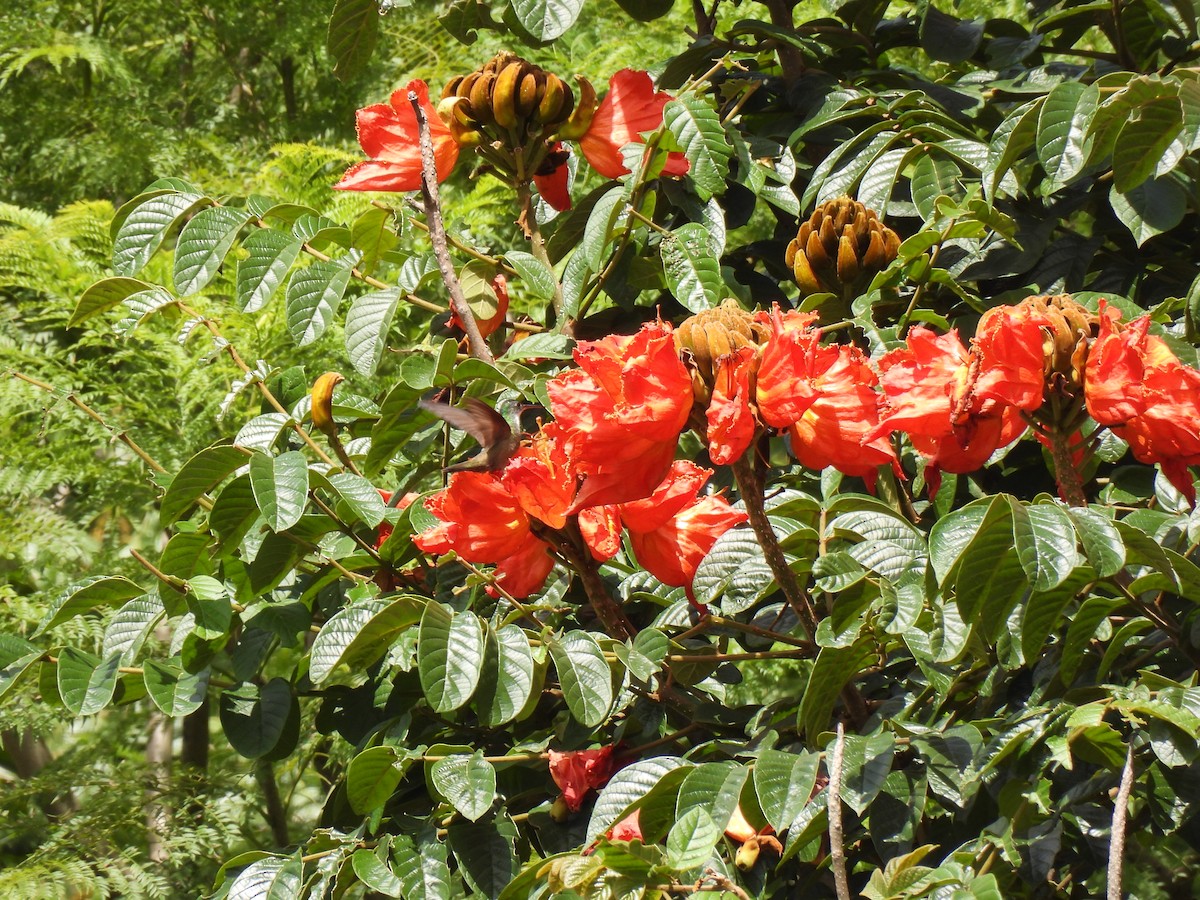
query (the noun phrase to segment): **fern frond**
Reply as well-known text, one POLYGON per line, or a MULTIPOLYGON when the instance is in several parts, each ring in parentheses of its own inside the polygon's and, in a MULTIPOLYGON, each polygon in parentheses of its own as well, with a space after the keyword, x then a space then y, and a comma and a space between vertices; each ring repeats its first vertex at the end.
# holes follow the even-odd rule
POLYGON ((36 63, 46 63, 60 75, 67 64, 79 62, 88 63, 95 75, 109 77, 124 84, 133 83, 132 74, 120 53, 112 46, 89 35, 54 32, 49 43, 23 48, 13 48, 0 55, 0 88, 36 63))

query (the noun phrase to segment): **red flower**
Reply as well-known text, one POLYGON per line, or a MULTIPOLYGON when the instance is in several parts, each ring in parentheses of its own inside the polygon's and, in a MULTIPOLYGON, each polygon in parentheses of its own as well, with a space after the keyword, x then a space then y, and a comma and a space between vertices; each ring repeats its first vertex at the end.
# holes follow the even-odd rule
MULTIPOLYGON (((644 142, 642 133, 656 130, 662 123, 664 106, 673 99, 667 92, 655 91, 648 73, 625 68, 610 77, 609 89, 599 106, 586 133, 579 140, 580 149, 592 168, 607 178, 614 179, 629 173, 620 151, 627 144, 644 142)), ((688 170, 688 164, 682 153, 671 153, 662 173, 673 176, 683 176, 688 170)))
POLYGON ((1051 330, 1055 324, 1031 305, 997 306, 985 312, 977 326, 972 353, 978 360, 978 374, 971 391, 983 409, 989 400, 1006 404, 1031 413, 1042 405, 1045 384, 1044 365, 1045 356, 1043 327, 1051 330))
POLYGON ((606 837, 611 840, 631 842, 636 840, 643 841, 643 836, 640 826, 640 807, 619 821, 606 833, 606 837))
POLYGON ((1102 310, 1100 333, 1089 351, 1084 386, 1088 411, 1096 421, 1107 426, 1129 443, 1136 459, 1147 464, 1159 463, 1168 480, 1195 505, 1196 491, 1188 467, 1200 462, 1200 371, 1182 364, 1162 340, 1149 334, 1149 316, 1140 317, 1118 332, 1116 315, 1102 310))
MULTIPOLYGON (((426 115, 435 152, 437 178, 439 182, 448 177, 458 159, 460 146, 430 102, 427 83, 417 79, 391 95, 390 103, 371 106, 358 110, 356 118, 359 143, 370 159, 351 167, 334 187, 343 190, 402 192, 420 189, 422 169, 418 125, 407 93, 414 90, 426 115)), ((611 76, 610 88, 578 142, 585 157, 604 177, 615 178, 627 173, 619 150, 627 144, 644 142, 641 133, 657 129, 662 123, 663 107, 672 99, 668 93, 655 91, 647 72, 625 69, 611 76)), ((544 199, 558 210, 569 209, 571 204, 566 182, 567 170, 561 142, 552 143, 545 163, 533 177, 544 199)), ((671 153, 663 172, 676 177, 687 173, 688 163, 681 153, 671 153)))
POLYGON ((619 530, 622 525, 628 530, 635 557, 643 567, 667 586, 684 586, 691 598, 691 585, 700 563, 721 535, 748 518, 745 513, 732 508, 724 498, 713 496, 698 497, 699 491, 712 473, 687 460, 673 462, 668 476, 649 497, 642 500, 604 507, 603 511, 589 510, 580 516, 581 529, 594 557, 601 560, 611 558, 619 548, 619 530))
POLYGON ((691 379, 674 347, 670 324, 648 323, 635 336, 610 336, 599 341, 579 343, 574 355, 580 368, 561 373, 546 386, 553 413, 565 436, 567 454, 576 470, 586 476, 570 512, 591 506, 623 502, 645 497, 660 483, 670 467, 679 434, 687 422, 692 403, 691 379))
POLYGON ((608 783, 616 769, 613 758, 614 747, 610 745, 597 749, 565 752, 549 751, 549 770, 554 781, 561 791, 564 800, 571 811, 576 812, 581 808, 584 798, 589 790, 601 788, 608 783))
MULTIPOLYGON (((533 533, 531 517, 557 529, 562 526, 574 493, 574 477, 559 442, 558 430, 553 427, 540 431, 529 444, 520 448, 503 472, 455 472, 446 490, 426 500, 426 506, 442 523, 414 537, 414 543, 426 552, 441 554, 453 551, 468 562, 496 565, 497 584, 514 597, 526 597, 540 589, 554 564, 549 545, 533 533)), ((490 586, 489 593, 498 593, 490 586)))
POLYGON ((753 439, 757 426, 750 404, 750 377, 757 351, 751 347, 743 347, 720 359, 715 377, 712 393, 707 411, 709 455, 714 464, 725 465, 733 463, 743 455, 753 439))
MULTIPOLYGON (((393 533, 394 527, 391 523, 385 520, 377 528, 377 536, 374 549, 379 549, 387 539, 393 533)), ((395 509, 405 510, 419 495, 414 492, 407 492, 396 505, 395 509)), ((392 493, 380 490, 378 492, 385 505, 391 502, 392 493)))
POLYGON ((334 187, 345 190, 400 192, 418 190, 421 186, 422 165, 416 116, 408 97, 410 91, 416 92, 427 119, 434 148, 438 181, 448 177, 458 158, 459 146, 452 138, 449 129, 437 114, 430 102, 426 82, 414 79, 404 88, 391 94, 390 104, 379 104, 360 109, 356 112, 356 126, 359 142, 370 159, 351 167, 334 187))

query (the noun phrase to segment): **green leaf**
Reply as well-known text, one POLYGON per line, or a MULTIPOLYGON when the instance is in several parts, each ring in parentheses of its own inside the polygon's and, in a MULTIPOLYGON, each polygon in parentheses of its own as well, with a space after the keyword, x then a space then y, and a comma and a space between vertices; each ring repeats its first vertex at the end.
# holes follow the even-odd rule
POLYGON ((214 550, 219 557, 235 552, 243 539, 260 516, 248 472, 235 478, 223 488, 217 498, 209 515, 209 528, 219 536, 214 550))
POLYGON ((123 605, 108 622, 103 636, 102 655, 106 658, 115 653, 121 656, 121 665, 130 666, 166 612, 163 604, 157 595, 150 593, 133 598, 123 605))
POLYGON ((951 63, 963 62, 971 57, 979 47, 983 37, 985 24, 984 20, 978 19, 970 21, 962 20, 940 11, 932 3, 924 7, 919 30, 921 48, 933 59, 951 63))
POLYGON ((223 206, 214 206, 202 210, 190 219, 181 231, 175 250, 173 280, 176 289, 180 296, 190 295, 203 289, 216 274, 242 228, 252 217, 245 211, 223 206))
POLYGON ((1100 578, 1108 578, 1121 570, 1125 562, 1125 547, 1120 533, 1110 519, 1098 511, 1087 508, 1071 508, 1066 511, 1072 520, 1081 544, 1089 562, 1100 578))
POLYGON ((331 13, 326 41, 326 51, 334 62, 334 74, 342 82, 355 78, 365 70, 378 42, 380 10, 377 0, 337 0, 331 13))
POLYGON ((456 822, 449 826, 447 836, 449 845, 459 863, 459 871, 475 894, 495 900, 517 875, 517 862, 513 847, 517 827, 505 815, 494 820, 475 824, 456 822))
POLYGON ((1046 591, 1033 591, 1025 602, 1021 623, 1021 654, 1027 664, 1033 664, 1040 657, 1048 637, 1062 625, 1064 612, 1085 585, 1089 576, 1085 569, 1075 573, 1053 589, 1046 591))
POLYGON ((155 704, 162 712, 171 717, 185 716, 200 708, 206 696, 210 672, 208 666, 194 674, 184 670, 180 659, 176 657, 164 662, 148 658, 144 663, 143 678, 149 695, 155 704))
POLYGON ((712 255, 707 231, 699 223, 687 223, 663 236, 660 250, 668 286, 672 293, 686 308, 695 313, 717 306, 725 295, 725 288, 721 277, 718 260, 712 255))
POLYGON ((722 829, 703 807, 693 807, 678 818, 668 834, 666 844, 668 865, 679 871, 685 871, 699 867, 708 861, 722 833, 722 829))
POLYGON ((134 276, 145 266, 161 245, 168 232, 179 219, 198 206, 212 202, 196 193, 168 193, 154 196, 130 211, 115 236, 113 247, 113 268, 118 275, 134 276))
POLYGON ((928 150, 917 157, 910 183, 912 199, 923 219, 930 222, 935 212, 935 202, 941 196, 959 197, 962 193, 959 181, 962 177, 962 171, 953 160, 928 150))
POLYGON ((393 869, 402 882, 404 900, 450 900, 450 872, 448 867, 446 846, 429 834, 427 839, 422 841, 419 848, 414 843, 412 838, 407 835, 398 836, 393 847, 393 869))
POLYGON ((1100 624, 1120 603, 1110 598, 1096 596, 1085 601, 1072 619, 1064 640, 1060 668, 1060 676, 1065 684, 1069 684, 1073 679, 1100 624))
POLYGON ((583 5, 583 0, 510 0, 511 7, 522 27, 537 41, 546 42, 555 40, 563 35, 574 23, 579 15, 583 5))
POLYGON ((881 733, 868 736, 852 735, 846 737, 843 761, 843 789, 842 798, 860 817, 880 791, 887 776, 891 770, 895 747, 894 740, 890 733, 881 733))
POLYGON ((693 765, 678 757, 652 757, 635 762, 619 770, 602 790, 593 808, 584 843, 589 845, 626 815, 669 774, 678 770, 677 774, 672 780, 677 786, 693 765))
POLYGON ((791 753, 769 749, 761 752, 755 762, 753 773, 753 781, 760 806, 768 821, 778 832, 791 824, 812 795, 816 780, 820 759, 819 754, 807 752, 791 753))
POLYGON ((864 640, 848 647, 823 647, 819 651, 800 705, 799 718, 803 724, 806 737, 810 743, 815 742, 818 734, 828 726, 835 703, 844 686, 858 673, 875 654, 869 642, 864 640))
POLYGON ((1070 518, 1062 508, 1053 504, 1043 504, 1028 506, 1014 502, 1012 508, 1015 545, 1022 567, 1034 590, 1047 591, 1062 583, 1082 561, 1076 549, 1076 534, 1070 518))
POLYGON ((174 523, 201 497, 239 467, 249 462, 248 454, 238 448, 223 444, 213 446, 201 451, 190 458, 173 478, 160 504, 160 524, 165 527, 174 523))
POLYGON ((230 886, 227 896, 228 900, 288 900, 302 895, 303 863, 298 851, 291 857, 270 856, 253 862, 242 871, 230 886))
POLYGON ((91 318, 117 307, 128 297, 154 289, 154 285, 134 278, 122 277, 111 277, 100 280, 88 287, 81 296, 68 322, 68 328, 74 328, 91 318))
POLYGON ((1173 177, 1165 176, 1161 178, 1148 178, 1122 194, 1114 184, 1110 191, 1109 200, 1115 215, 1129 230, 1140 248, 1152 237, 1173 229, 1181 223, 1187 210, 1187 196, 1185 191, 1173 177))
POLYGON ((532 254, 524 251, 510 251, 505 253, 504 258, 516 271, 530 294, 539 299, 547 301, 553 299, 557 282, 556 276, 545 264, 532 254))
POLYGON ((301 242, 289 234, 263 227, 254 231, 242 242, 242 247, 249 255, 238 262, 236 277, 236 295, 243 312, 254 313, 263 308, 275 293, 298 257, 302 247, 301 242))
POLYGON ((1040 114, 1041 98, 1022 105, 1012 111, 995 131, 989 145, 987 159, 981 174, 986 196, 991 201, 1005 184, 1005 177, 1014 164, 1034 143, 1040 114))
POLYGON ((69 647, 63 649, 58 659, 57 674, 58 691, 65 706, 77 717, 90 716, 104 709, 111 701, 116 687, 120 662, 119 655, 113 654, 103 660, 93 655, 69 647))
POLYGON ((378 854, 383 847, 389 847, 391 845, 382 841, 375 850, 364 848, 357 850, 350 859, 355 876, 371 891, 392 898, 400 898, 404 895, 401 882, 384 860, 380 859, 378 854))
POLYGON ((723 126, 715 109, 702 97, 691 95, 669 102, 663 109, 663 124, 675 138, 689 163, 688 176, 692 181, 701 200, 708 200, 712 195, 723 193, 730 159, 734 151, 726 138, 723 126))
POLYGON ((356 671, 373 664, 387 651, 400 633, 420 620, 423 601, 412 597, 400 596, 391 598, 371 600, 342 609, 324 624, 314 641, 310 652, 309 675, 314 684, 321 684, 340 666, 356 671))
POLYGON ((383 255, 394 249, 400 241, 396 232, 391 226, 396 219, 396 215, 392 210, 376 206, 372 206, 357 217, 351 226, 351 245, 364 254, 358 267, 363 274, 370 274, 378 264, 383 255))
POLYGON ((566 335, 551 333, 534 334, 515 342, 504 355, 505 360, 535 359, 540 358, 554 360, 568 360, 572 358, 575 341, 566 335))
POLYGON ((683 779, 676 802, 676 817, 680 818, 688 811, 694 808, 703 808, 723 832, 738 806, 742 790, 750 774, 746 766, 730 761, 702 763, 690 771, 683 779))
POLYGON ((418 666, 421 684, 427 701, 436 712, 445 713, 459 708, 468 702, 478 686, 484 655, 484 636, 479 619, 470 612, 455 613, 448 607, 438 602, 429 602, 422 616, 418 640, 418 666))
POLYGON ((484 724, 493 728, 508 723, 517 717, 528 703, 534 686, 535 664, 528 638, 520 627, 510 624, 496 630, 488 629, 484 668, 488 676, 481 680, 472 702, 484 724))
POLYGON ((319 260, 293 273, 286 292, 287 322, 289 332, 300 347, 316 341, 327 329, 345 292, 351 276, 351 270, 358 255, 355 250, 340 259, 332 260, 319 260))
POLYGON ((42 649, 20 638, 10 635, 0 634, 0 700, 19 682, 24 673, 35 663, 43 658, 44 654, 42 649))
POLYGON ((224 584, 209 576, 197 576, 188 581, 187 605, 195 620, 194 634, 202 640, 218 640, 228 635, 232 620, 232 607, 230 598, 224 584))
POLYGON ((496 771, 493 765, 484 759, 481 750, 471 755, 461 754, 452 755, 434 763, 430 770, 430 777, 435 787, 457 811, 470 821, 475 822, 491 808, 496 796, 496 771))
POLYGON ((576 630, 548 642, 551 654, 567 706, 574 718, 587 727, 595 727, 604 721, 613 702, 612 672, 596 639, 588 632, 576 630))
POLYGON ((115 606, 145 593, 144 589, 128 579, 120 576, 93 576, 70 585, 52 600, 42 621, 34 632, 35 637, 60 624, 95 608, 115 606))
POLYGON ((293 526, 300 520, 306 504, 309 484, 307 460, 300 451, 288 451, 276 457, 263 453, 255 453, 250 460, 250 481, 254 496, 262 515, 273 532, 285 531, 293 526))
POLYGON ((1126 195, 1153 174, 1165 152, 1183 128, 1182 109, 1178 98, 1173 96, 1160 96, 1139 105, 1136 118, 1127 120, 1117 134, 1112 153, 1113 190, 1126 195))
POLYGON ((365 816, 386 803, 417 757, 414 753, 389 745, 368 748, 353 758, 346 770, 346 798, 355 813, 365 816))
POLYGON ((1090 128, 1100 101, 1100 91, 1097 85, 1087 85, 1078 81, 1064 81, 1053 88, 1048 95, 1039 114, 1036 148, 1040 162, 1054 185, 1064 185, 1081 172, 1090 156, 1092 139, 1090 128))
POLYGON ((257 685, 246 684, 234 691, 227 691, 222 694, 220 704, 220 720, 226 736, 234 750, 244 757, 254 759, 275 756, 280 747, 289 753, 299 733, 299 706, 289 683, 284 678, 274 678, 260 689, 257 685))
POLYGON ((369 481, 361 476, 346 472, 330 475, 328 480, 333 488, 354 513, 355 517, 368 526, 373 528, 379 525, 385 517, 386 509, 380 494, 369 481))
POLYGON ((761 547, 752 529, 734 528, 721 535, 700 563, 693 580, 692 589, 697 602, 703 604, 720 604, 721 611, 727 615, 735 615, 753 606, 775 583, 761 547))
POLYGON ((345 324, 345 344, 349 358, 356 371, 368 376, 375 374, 387 345, 388 336, 402 295, 397 287, 362 295, 353 301, 347 313, 345 324))

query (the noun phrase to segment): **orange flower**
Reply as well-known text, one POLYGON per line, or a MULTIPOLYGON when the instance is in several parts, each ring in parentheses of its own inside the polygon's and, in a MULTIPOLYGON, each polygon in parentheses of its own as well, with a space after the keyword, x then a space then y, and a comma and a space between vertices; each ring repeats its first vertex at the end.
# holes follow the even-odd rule
POLYGON ((720 359, 707 412, 709 453, 713 464, 724 465, 733 463, 743 455, 753 439, 757 426, 750 404, 751 391, 750 378, 757 350, 750 347, 743 347, 720 359))
MULTIPOLYGON (((530 519, 536 519, 555 529, 562 527, 574 493, 574 477, 560 444, 558 430, 552 427, 539 432, 530 443, 520 448, 503 472, 456 472, 446 490, 426 500, 426 506, 442 523, 414 537, 414 543, 426 552, 440 554, 453 551, 468 562, 496 565, 497 584, 515 597, 526 597, 540 589, 554 564, 549 545, 534 534, 530 519)), ((499 592, 489 587, 490 595, 499 592)))
POLYGON ((578 472, 586 476, 570 512, 591 506, 623 502, 647 496, 665 476, 673 459, 678 436, 686 423, 693 402, 690 376, 675 351, 670 324, 648 323, 634 336, 611 336, 595 342, 582 342, 573 354, 580 367, 558 375, 546 386, 553 413, 565 436, 567 455, 578 472))
POLYGON ((640 807, 619 821, 606 833, 606 837, 611 840, 631 842, 644 840, 640 825, 640 807))
POLYGON ((563 752, 549 751, 549 770, 554 781, 561 791, 564 800, 571 811, 576 813, 581 807, 588 790, 598 790, 608 783, 616 769, 613 757, 615 746, 609 745, 597 749, 563 752))
POLYGON ((674 461, 667 477, 650 496, 645 499, 586 511, 580 515, 580 526, 593 556, 602 561, 612 557, 619 548, 619 532, 622 525, 629 531, 633 551, 639 563, 665 585, 685 587, 691 598, 691 584, 700 563, 721 535, 748 518, 744 512, 733 509, 724 498, 713 496, 698 497, 699 491, 713 472, 685 460, 674 461))
MULTIPOLYGON (((334 188, 345 190, 402 192, 421 189, 422 169, 418 125, 407 93, 414 90, 426 115, 435 152, 437 181, 447 178, 457 162, 461 146, 430 102, 427 83, 417 79, 391 95, 390 103, 370 106, 357 111, 356 119, 359 142, 369 159, 350 168, 334 188)), ((669 94, 655 90, 647 72, 625 69, 611 76, 610 87, 578 141, 585 158, 600 174, 612 179, 628 173, 619 150, 627 144, 645 142, 641 133, 655 130, 662 124, 663 108, 672 99, 669 94)), ((558 210, 570 209, 571 202, 566 183, 566 154, 560 141, 548 139, 545 159, 533 177, 544 199, 558 210)), ((671 153, 662 173, 679 177, 687 173, 688 164, 682 153, 671 153)))
POLYGON ((334 187, 344 190, 399 192, 417 190, 421 187, 422 166, 417 119, 407 94, 414 90, 427 119, 434 148, 437 177, 440 182, 448 177, 458 158, 459 146, 452 137, 449 129, 431 105, 426 82, 414 79, 404 88, 392 93, 389 104, 379 104, 360 109, 356 112, 356 128, 360 144, 370 159, 351 167, 334 187))
POLYGON ((988 401, 1007 404, 1030 413, 1041 406, 1045 389, 1043 327, 1050 329, 1054 323, 1031 304, 995 307, 985 312, 977 326, 972 352, 979 362, 978 376, 972 387, 973 394, 984 412, 988 401))
MULTIPOLYGON (((580 149, 591 166, 604 177, 614 179, 629 173, 620 152, 622 147, 631 143, 644 143, 643 133, 656 130, 662 123, 664 106, 674 98, 665 92, 655 90, 648 74, 644 71, 625 69, 614 74, 610 79, 608 92, 600 104, 587 131, 579 140, 580 149)), ((682 153, 671 153, 663 174, 682 177, 688 170, 688 164, 682 153)))
POLYGON ((1102 309, 1100 333, 1089 351, 1084 386, 1088 411, 1098 423, 1110 426, 1116 434, 1128 442, 1136 459, 1146 464, 1159 463, 1168 479, 1194 506, 1197 492, 1187 467, 1200 464, 1200 371, 1182 364, 1162 340, 1149 334, 1149 316, 1140 317, 1118 332, 1116 325, 1120 314, 1102 309))

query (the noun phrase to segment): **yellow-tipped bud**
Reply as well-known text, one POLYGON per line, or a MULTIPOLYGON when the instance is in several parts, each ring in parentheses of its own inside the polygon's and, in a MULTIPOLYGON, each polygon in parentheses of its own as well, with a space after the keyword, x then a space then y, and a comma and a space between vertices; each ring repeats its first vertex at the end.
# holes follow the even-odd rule
POLYGON ((326 372, 317 379, 313 386, 311 396, 311 416, 314 428, 331 437, 337 434, 337 427, 333 419, 332 406, 332 397, 335 386, 344 380, 343 376, 336 372, 326 372))
POLYGON ((599 104, 598 98, 594 88, 586 78, 577 75, 576 80, 579 90, 579 100, 564 125, 559 128, 558 133, 561 138, 569 140, 577 140, 583 137, 590 127, 599 104))

